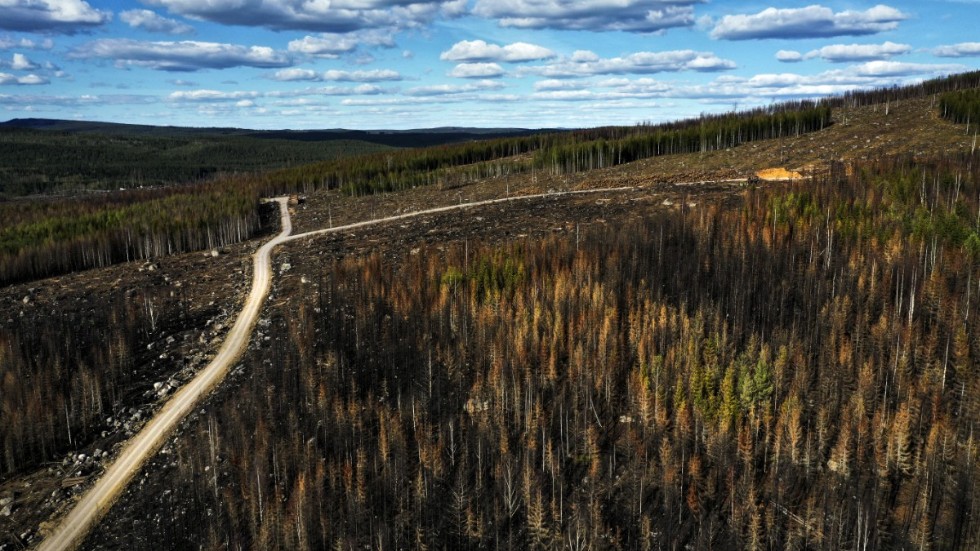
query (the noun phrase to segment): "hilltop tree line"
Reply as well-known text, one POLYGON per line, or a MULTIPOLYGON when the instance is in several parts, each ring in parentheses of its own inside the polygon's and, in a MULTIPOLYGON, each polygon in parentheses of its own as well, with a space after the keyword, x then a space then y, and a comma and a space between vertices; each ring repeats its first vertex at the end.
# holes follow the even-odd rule
POLYGON ((947 118, 957 123, 965 124, 968 126, 967 133, 971 124, 980 124, 980 89, 971 89, 967 90, 961 90, 945 94, 941 97, 939 109, 943 117, 947 118))
POLYGON ((846 107, 854 107, 879 104, 885 104, 890 101, 928 97, 971 88, 980 88, 980 71, 973 71, 927 80, 919 83, 902 86, 881 87, 868 90, 855 90, 821 100, 821 103, 835 108, 846 107))
POLYGON ((161 492, 133 492, 116 510, 137 517, 91 535, 87 545, 155 545, 253 549, 396 548, 538 549, 658 548, 731 549, 959 549, 980 546, 980 362, 980 226, 980 156, 934 159, 884 158, 833 170, 828 176, 790 186, 753 189, 736 205, 706 205, 568 236, 506 244, 426 249, 396 265, 382 257, 292 260, 316 286, 273 309, 270 346, 245 358, 247 377, 188 428, 167 460, 175 467, 150 476, 161 492))
POLYGON ((269 179, 305 189, 334 188, 356 195, 395 191, 434 184, 451 187, 463 182, 513 173, 529 173, 535 170, 545 170, 554 173, 578 172, 613 166, 655 156, 730 148, 751 141, 797 135, 822 129, 829 124, 831 112, 829 107, 810 102, 792 102, 766 108, 719 115, 704 115, 698 118, 657 125, 644 124, 626 127, 607 127, 588 130, 509 138, 348 158, 279 171, 268 175, 269 179))
POLYGON ((715 151, 736 147, 748 142, 794 136, 821 130, 831 123, 831 107, 813 102, 800 102, 744 112, 709 116, 648 128, 641 126, 626 132, 621 129, 599 129, 572 133, 540 150, 535 157, 536 166, 556 174, 580 172, 614 166, 656 156, 672 154, 715 151))
POLYGON ((225 186, 214 184, 201 184, 196 186, 141 190, 71 199, 0 202, 0 284, 28 280, 132 260, 146 259, 182 252, 218 247, 248 239, 260 228, 258 205, 261 191, 255 186, 225 186))

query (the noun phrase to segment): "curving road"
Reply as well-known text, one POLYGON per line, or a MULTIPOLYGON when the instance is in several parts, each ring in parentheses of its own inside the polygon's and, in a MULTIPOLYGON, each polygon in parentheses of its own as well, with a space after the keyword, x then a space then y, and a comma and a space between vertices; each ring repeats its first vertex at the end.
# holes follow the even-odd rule
POLYGON ((124 448, 117 458, 38 548, 45 551, 71 549, 78 545, 92 527, 100 520, 147 459, 158 450, 174 428, 225 375, 242 354, 248 342, 258 315, 271 286, 272 273, 270 259, 272 249, 284 241, 291 232, 291 225, 286 198, 275 198, 280 205, 282 229, 277 236, 262 246, 254 256, 253 285, 242 310, 214 359, 188 383, 182 387, 124 448))
POLYGON ((282 229, 278 235, 258 249, 254 256, 253 284, 244 306, 215 358, 187 384, 182 387, 124 448, 117 458, 47 538, 38 546, 38 551, 73 550, 109 509, 148 458, 158 450, 175 427, 225 376, 245 350, 259 313, 271 287, 271 252, 276 246, 291 241, 316 235, 342 231, 425 215, 520 200, 550 197, 636 190, 635 186, 525 195, 444 206, 293 235, 286 197, 274 198, 280 205, 282 229))

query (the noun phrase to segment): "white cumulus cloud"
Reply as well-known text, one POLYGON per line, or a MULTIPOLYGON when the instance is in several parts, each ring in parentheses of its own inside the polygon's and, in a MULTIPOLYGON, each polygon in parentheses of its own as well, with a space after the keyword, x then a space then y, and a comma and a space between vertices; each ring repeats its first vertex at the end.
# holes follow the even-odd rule
POLYGON ((45 78, 34 74, 30 74, 25 76, 18 76, 0 72, 0 85, 36 85, 47 84, 50 82, 45 78))
POLYGON ((287 68, 276 72, 271 76, 275 80, 286 82, 293 81, 312 81, 319 80, 320 76, 317 72, 309 69, 293 68, 287 68))
POLYGON ((524 42, 518 42, 502 46, 495 44, 489 44, 482 40, 464 41, 456 42, 451 48, 440 55, 440 59, 447 61, 468 62, 524 62, 554 58, 556 53, 544 47, 524 42))
POLYGON ((939 76, 964 71, 966 67, 956 64, 927 64, 877 60, 879 61, 871 61, 854 66, 848 70, 859 76, 874 77, 901 77, 917 75, 930 75, 939 76))
POLYGON ((899 44, 888 41, 882 44, 840 44, 830 45, 810 51, 803 57, 807 59, 818 58, 833 62, 848 62, 882 60, 898 55, 906 54, 912 51, 912 46, 905 44, 899 44))
POLYGON ((315 36, 307 35, 301 39, 289 41, 288 51, 309 56, 332 59, 353 52, 362 46, 378 46, 388 48, 395 47, 394 37, 391 33, 374 30, 367 30, 359 32, 343 33, 322 33, 315 36))
POLYGON ((164 8, 172 13, 192 18, 228 25, 263 27, 275 30, 301 30, 332 33, 347 33, 360 30, 385 28, 394 29, 419 28, 430 23, 439 16, 453 17, 459 15, 465 6, 461 1, 421 0, 413 2, 398 0, 345 0, 339 1, 319 0, 143 0, 144 4, 164 8))
POLYGON ((29 60, 24 54, 18 53, 14 53, 9 67, 14 70, 32 70, 38 67, 37 65, 29 60))
POLYGON ((119 18, 128 25, 135 28, 141 28, 147 31, 178 35, 194 34, 194 30, 191 26, 172 19, 163 17, 150 10, 142 9, 137 10, 130 10, 124 11, 119 14, 119 18))
POLYGON ((798 62, 803 60, 803 54, 797 51, 791 50, 778 50, 775 56, 778 61, 790 63, 794 62, 798 62))
POLYGON ((391 93, 391 90, 385 89, 373 84, 361 84, 352 87, 348 86, 339 86, 311 87, 297 90, 279 91, 270 92, 265 95, 271 98, 284 98, 276 102, 277 105, 293 106, 302 105, 309 103, 308 97, 327 96, 377 95, 391 93))
POLYGON ((402 75, 396 71, 388 69, 382 69, 359 71, 351 71, 331 70, 321 73, 308 69, 294 68, 289 68, 278 71, 271 77, 275 80, 284 81, 322 81, 345 82, 360 82, 365 83, 403 80, 402 75))
POLYGON ((70 52, 70 57, 78 59, 91 59, 96 58, 114 60, 117 65, 125 66, 130 65, 168 71, 195 71, 205 69, 223 69, 235 67, 244 67, 271 68, 288 66, 292 63, 288 56, 271 48, 262 46, 247 46, 199 41, 161 42, 147 42, 128 39, 100 39, 80 45, 70 52))
POLYGON ((980 42, 964 42, 956 44, 939 46, 933 50, 933 54, 940 57, 980 57, 980 42))
POLYGON ((111 20, 111 12, 95 9, 85 0, 1 0, 0 5, 0 29, 25 32, 52 32, 70 34, 102 25, 111 20))
POLYGON ((924 79, 962 71, 966 68, 960 65, 910 63, 878 60, 858 64, 813 75, 790 73, 757 74, 750 77, 726 76, 706 85, 680 86, 670 91, 671 97, 713 99, 733 98, 743 101, 754 99, 756 103, 765 104, 773 98, 806 98, 819 97, 877 86, 909 84, 924 79))
POLYGON ((323 75, 323 80, 329 81, 348 82, 369 82, 398 81, 402 80, 402 76, 396 71, 388 69, 375 69, 377 70, 355 71, 327 70, 323 75))
POLYGON ((721 58, 710 52, 700 52, 692 50, 675 50, 660 52, 636 52, 623 57, 601 58, 590 52, 578 51, 569 59, 563 59, 546 65, 522 68, 522 72, 550 78, 564 78, 597 75, 632 74, 649 74, 665 72, 693 71, 700 72, 713 72, 733 69, 737 66, 733 61, 721 58))
POLYGON ((567 80, 559 79, 548 79, 535 82, 533 86, 536 91, 576 90, 581 90, 589 87, 590 83, 586 81, 567 80))
POLYGON ((227 92, 209 89, 202 89, 190 91, 177 91, 173 92, 168 96, 168 100, 175 102, 214 102, 239 101, 259 97, 260 93, 253 91, 237 91, 227 92))
POLYGON ((438 96, 449 96, 470 93, 487 90, 495 90, 505 87, 501 82, 490 80, 482 80, 471 84, 459 85, 446 84, 416 87, 408 90, 404 93, 409 96, 421 97, 438 96))
POLYGON ((459 78, 492 78, 499 77, 505 74, 504 70, 498 63, 460 63, 449 74, 449 76, 459 78))
POLYGON ((863 11, 847 10, 835 13, 830 8, 819 5, 812 5, 800 8, 779 9, 771 7, 756 14, 745 14, 727 15, 719 21, 711 32, 712 38, 732 40, 779 38, 785 39, 867 35, 895 29, 900 21, 907 19, 907 15, 895 8, 880 4, 863 11))
POLYGON ((20 49, 39 50, 51 50, 54 46, 54 42, 49 38, 38 41, 26 38, 14 39, 8 36, 0 37, 0 50, 20 49))
POLYGON ((607 31, 620 31, 650 33, 677 27, 691 27, 695 22, 693 6, 703 0, 477 0, 473 12, 480 16, 497 20, 501 26, 530 29, 549 29, 607 31))

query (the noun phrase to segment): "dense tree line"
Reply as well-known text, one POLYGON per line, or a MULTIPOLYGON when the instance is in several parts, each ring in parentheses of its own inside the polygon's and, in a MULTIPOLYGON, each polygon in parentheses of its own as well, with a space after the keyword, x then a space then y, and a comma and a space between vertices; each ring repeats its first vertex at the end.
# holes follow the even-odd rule
POLYGON ((955 122, 970 125, 980 123, 980 89, 967 89, 945 94, 941 97, 939 109, 943 117, 947 118, 955 122))
POLYGON ((821 100, 823 104, 833 107, 854 107, 879 104, 887 104, 888 102, 927 97, 954 91, 973 88, 980 88, 980 71, 973 71, 927 80, 919 83, 902 86, 883 87, 867 90, 855 90, 821 100))
POLYGON ((203 184, 195 186, 132 191, 81 198, 7 202, 0 205, 0 284, 33 279, 132 260, 152 258, 176 253, 222 246, 249 238, 260 227, 258 211, 260 189, 254 186, 233 187, 216 184, 203 184))
POLYGON ((710 205, 536 242, 426 249, 396 265, 381 257, 291 260, 316 286, 272 311, 271 345, 245 359, 249 376, 189 428, 173 450, 174 471, 152 475, 163 492, 136 492, 120 509, 152 511, 150 522, 112 527, 92 536, 88 545, 146 545, 257 549, 450 548, 940 549, 974 548, 980 545, 980 442, 974 432, 980 421, 980 321, 979 156, 938 159, 884 158, 834 170, 815 181, 750 190, 738 206, 710 205))
POLYGON ((402 190, 424 185, 439 184, 450 187, 469 181, 506 174, 546 170, 554 173, 577 172, 612 166, 658 155, 704 151, 733 147, 750 141, 797 135, 822 129, 830 123, 830 107, 808 102, 792 102, 767 108, 720 115, 706 115, 698 118, 657 125, 644 124, 626 127, 611 127, 499 139, 354 157, 279 171, 268 175, 269 181, 285 183, 294 188, 337 188, 353 194, 367 194, 402 190))
POLYGON ((821 130, 831 123, 831 107, 813 102, 800 102, 795 104, 784 104, 765 109, 703 117, 649 128, 641 126, 626 132, 621 129, 601 129, 571 133, 538 152, 536 159, 537 167, 557 173, 580 172, 617 165, 656 156, 680 153, 705 152, 731 148, 753 141, 795 136, 821 130))

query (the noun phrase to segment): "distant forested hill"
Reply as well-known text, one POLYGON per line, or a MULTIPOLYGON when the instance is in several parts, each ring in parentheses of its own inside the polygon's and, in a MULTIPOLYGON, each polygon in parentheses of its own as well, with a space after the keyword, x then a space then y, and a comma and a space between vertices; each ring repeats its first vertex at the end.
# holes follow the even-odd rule
POLYGON ((253 172, 287 167, 382 151, 392 148, 430 146, 503 136, 526 135, 531 131, 516 129, 489 130, 452 128, 413 131, 289 130, 262 131, 228 128, 188 128, 42 119, 16 119, 0 124, 0 198, 37 194, 164 185, 199 181, 220 173, 253 172))

